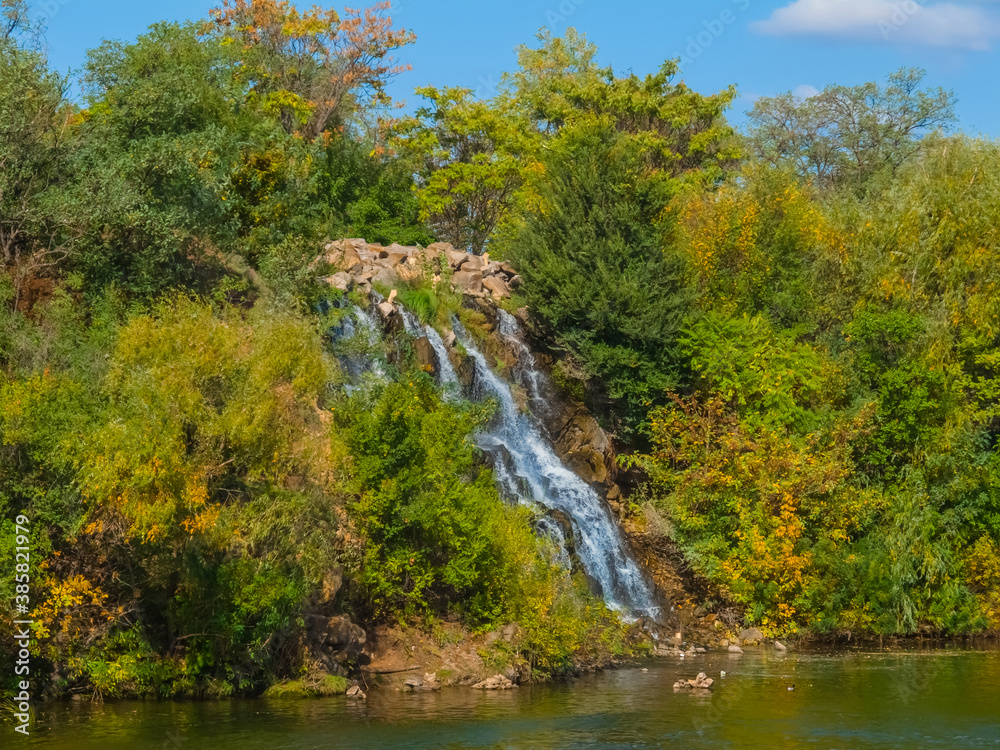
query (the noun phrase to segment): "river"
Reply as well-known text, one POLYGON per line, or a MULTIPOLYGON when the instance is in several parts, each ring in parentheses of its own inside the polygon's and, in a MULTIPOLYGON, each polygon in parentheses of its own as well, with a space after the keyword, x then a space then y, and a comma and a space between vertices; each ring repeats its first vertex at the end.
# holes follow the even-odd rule
POLYGON ((742 655, 710 654, 683 661, 673 658, 585 677, 563 684, 523 687, 507 692, 484 692, 452 687, 439 692, 408 694, 373 689, 365 703, 346 699, 284 700, 265 699, 193 702, 68 703, 43 706, 30 740, 10 742, 11 726, 5 725, 2 745, 73 750, 162 749, 254 750, 342 748, 380 750, 614 748, 808 748, 816 750, 947 748, 1000 748, 1000 652, 994 648, 981 650, 958 647, 903 652, 774 653, 767 650, 742 655), (716 679, 715 691, 704 696, 673 692, 672 684, 680 677, 694 677, 699 670, 716 679))

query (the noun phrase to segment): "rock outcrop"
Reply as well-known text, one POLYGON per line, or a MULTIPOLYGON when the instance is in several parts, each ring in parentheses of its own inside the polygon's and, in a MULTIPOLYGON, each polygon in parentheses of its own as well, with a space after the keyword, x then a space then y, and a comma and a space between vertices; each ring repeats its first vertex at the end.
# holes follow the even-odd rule
POLYGON ((423 277, 434 278, 446 273, 451 273, 451 285, 454 290, 470 297, 500 300, 511 297, 511 288, 519 284, 519 277, 508 264, 489 260, 488 255, 478 256, 457 250, 449 243, 434 243, 425 248, 404 246, 394 244, 387 247, 377 244, 370 244, 362 239, 344 239, 327 244, 324 253, 313 262, 312 268, 318 270, 324 265, 334 272, 323 279, 333 287, 342 291, 357 290, 368 293, 375 284, 390 287, 401 282, 413 281, 423 277))
POLYGON ((340 667, 344 662, 356 661, 363 651, 367 638, 365 631, 354 623, 345 615, 330 617, 314 615, 307 618, 307 634, 312 658, 330 674, 337 675, 342 671, 340 667))

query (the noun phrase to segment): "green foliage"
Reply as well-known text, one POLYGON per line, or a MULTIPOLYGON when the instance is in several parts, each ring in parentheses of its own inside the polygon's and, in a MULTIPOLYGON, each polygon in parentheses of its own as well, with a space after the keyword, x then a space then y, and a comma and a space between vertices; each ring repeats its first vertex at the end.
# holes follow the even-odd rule
POLYGON ((891 174, 918 151, 921 136, 938 128, 948 127, 954 120, 954 94, 940 89, 920 90, 926 72, 918 69, 902 69, 890 75, 884 88, 873 82, 853 87, 831 85, 816 95, 803 99, 789 93, 778 97, 757 99, 751 112, 751 144, 759 157, 772 163, 792 165, 803 177, 814 179, 822 186, 843 185, 857 189, 877 175, 891 174))
POLYGON ((49 210, 48 205, 66 172, 69 108, 63 97, 66 81, 48 70, 43 56, 35 51, 23 48, 9 35, 23 17, 24 8, 16 4, 4 7, 10 30, 0 38, 0 67, 4 71, 0 84, 0 199, 0 270, 10 274, 13 282, 13 307, 19 302, 26 280, 64 259, 68 249, 59 231, 60 213, 49 210))
POLYGON ((525 279, 523 294, 538 323, 553 332, 559 344, 581 361, 589 376, 596 378, 620 407, 618 414, 625 430, 639 421, 647 403, 678 383, 677 338, 690 296, 682 260, 665 248, 660 216, 666 197, 662 180, 647 178, 641 155, 633 152, 612 130, 599 129, 548 153, 545 183, 538 188, 543 208, 527 216, 523 227, 508 255, 525 279))
POLYGON ((821 357, 810 347, 797 343, 787 335, 773 331, 762 317, 727 317, 710 313, 697 320, 679 339, 683 354, 705 390, 717 394, 751 425, 806 428, 814 418, 810 409, 823 387, 823 363, 821 357))
POLYGON ((361 237, 373 243, 390 244, 394 242, 404 245, 430 244, 434 239, 418 219, 419 204, 412 191, 413 179, 400 160, 387 161, 378 157, 375 151, 368 153, 364 144, 345 136, 332 138, 325 150, 325 162, 319 177, 321 195, 329 206, 331 236, 361 237))
POLYGON ((764 201, 768 187, 788 178, 751 169, 742 184, 724 188, 720 196, 686 203, 685 243, 699 280, 698 314, 680 343, 694 377, 671 408, 654 411, 650 421, 654 453, 642 459, 653 481, 655 505, 668 519, 694 567, 744 607, 747 620, 779 631, 801 629, 889 633, 974 631, 995 624, 996 580, 982 555, 997 540, 997 318, 991 260, 998 246, 988 218, 996 214, 997 183, 984 167, 996 145, 964 139, 928 138, 885 188, 862 195, 824 196, 788 188, 764 201), (792 277, 804 304, 791 316, 746 294, 768 293, 767 268, 778 242, 755 229, 780 198, 788 235, 802 250, 792 277), (731 282, 747 273, 763 273, 743 288, 731 282), (769 317, 738 317, 741 308, 758 309, 769 317))
POLYGON ((503 615, 514 580, 503 544, 532 538, 523 513, 504 506, 495 491, 491 473, 476 468, 469 433, 484 417, 442 402, 426 379, 407 384, 389 384, 374 403, 349 409, 354 416, 346 441, 355 457, 355 476, 361 498, 352 512, 367 541, 363 578, 373 611, 381 617, 398 610, 404 614, 439 609, 441 601, 455 605, 472 623, 489 623, 503 615), (524 535, 520 540, 509 539, 518 531, 524 535))
POLYGON ((474 101, 469 89, 424 87, 416 91, 430 103, 393 126, 393 142, 403 155, 415 163, 418 176, 417 192, 421 214, 438 236, 459 248, 482 254, 493 235, 508 218, 517 200, 517 192, 524 183, 529 164, 524 159, 537 148, 537 138, 532 132, 530 122, 521 109, 522 103, 502 94, 491 101, 474 101))

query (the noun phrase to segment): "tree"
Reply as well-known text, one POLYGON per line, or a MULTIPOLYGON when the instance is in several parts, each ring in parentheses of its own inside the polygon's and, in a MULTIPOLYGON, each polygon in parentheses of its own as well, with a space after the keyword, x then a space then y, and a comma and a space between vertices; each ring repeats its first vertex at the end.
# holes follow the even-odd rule
POLYGON ((27 35, 31 36, 37 33, 38 27, 31 21, 26 0, 0 0, 0 39, 0 43, 13 42, 16 37, 27 35))
POLYGON ((640 77, 634 74, 617 77, 611 67, 601 68, 595 62, 597 47, 570 27, 564 37, 555 38, 543 30, 538 36, 539 48, 521 47, 518 52, 519 70, 504 79, 527 111, 537 130, 554 137, 573 128, 609 125, 627 141, 634 141, 646 164, 664 180, 680 177, 715 180, 740 154, 731 128, 723 116, 737 93, 732 86, 714 95, 704 96, 675 80, 680 70, 676 61, 666 60, 656 73, 640 77))
POLYGON ((919 69, 901 69, 889 76, 886 87, 870 82, 854 87, 831 85, 815 96, 803 99, 789 93, 776 97, 759 99, 749 114, 751 123, 750 142, 758 157, 772 164, 791 163, 803 177, 815 179, 822 188, 841 183, 857 187, 884 169, 893 174, 919 147, 921 136, 938 128, 946 128, 955 121, 953 93, 940 89, 920 89, 926 72, 919 69))
POLYGON ((588 375, 599 382, 615 406, 623 434, 632 431, 643 421, 650 401, 660 400, 680 375, 676 339, 690 297, 685 264, 675 245, 676 213, 670 209, 677 195, 688 187, 716 186, 738 155, 732 131, 722 115, 736 92, 731 88, 712 96, 702 96, 673 80, 678 67, 668 60, 655 75, 617 77, 610 68, 598 68, 594 62, 596 49, 573 30, 562 39, 541 34, 539 49, 520 49, 520 71, 507 79, 543 141, 540 167, 532 172, 523 192, 524 213, 506 253, 524 278, 523 292, 542 333, 582 362, 588 375))
POLYGON ((629 148, 610 127, 587 132, 579 131, 546 153, 544 181, 537 186, 539 207, 526 215, 523 226, 510 246, 510 257, 524 278, 523 294, 539 327, 563 349, 582 361, 589 376, 596 379, 617 406, 618 426, 626 433, 644 419, 647 403, 678 383, 677 337, 688 300, 683 261, 665 245, 665 228, 660 218, 669 199, 663 182, 647 174, 642 155, 629 148))
POLYGON ((417 191, 422 217, 439 237, 461 248, 481 253, 515 205, 517 192, 524 184, 531 157, 537 150, 538 140, 517 101, 504 94, 486 102, 473 100, 469 89, 424 87, 416 91, 430 102, 410 117, 393 124, 393 146, 416 163, 417 191))
POLYGON ((415 35, 402 29, 394 29, 391 18, 385 15, 391 4, 384 0, 362 12, 348 9, 343 19, 334 10, 325 10, 317 6, 301 13, 287 0, 223 0, 222 6, 212 10, 211 16, 215 25, 230 42, 238 45, 241 75, 256 105, 278 116, 288 133, 297 132, 312 140, 339 119, 345 120, 352 109, 368 104, 383 105, 389 100, 384 90, 388 79, 409 67, 394 63, 391 52, 415 41, 415 35))
POLYGON ((480 253, 490 241, 504 247, 513 239, 523 211, 536 204, 533 183, 546 180, 541 156, 562 134, 576 128, 611 127, 626 140, 632 139, 650 170, 666 181, 681 176, 714 182, 738 154, 731 130, 721 115, 736 93, 732 88, 713 96, 701 96, 675 80, 677 64, 668 60, 655 75, 617 77, 611 68, 599 68, 595 61, 596 47, 571 28, 562 38, 539 33, 539 48, 520 47, 518 71, 504 75, 499 93, 490 100, 474 101, 468 89, 418 89, 431 105, 394 125, 394 147, 413 158, 419 178, 417 188, 424 216, 442 238, 480 253))
MULTIPOLYGON (((4 71, 0 79, 0 258, 14 281, 13 306, 18 306, 25 282, 55 265, 67 255, 69 248, 57 231, 57 222, 46 208, 45 201, 50 190, 65 174, 66 145, 72 111, 64 99, 65 82, 59 76, 48 71, 44 57, 37 52, 20 47, 11 35, 23 23, 21 15, 9 16, 5 35, 0 38, 0 67, 4 71)), ((19 13, 18 5, 4 4, 8 13, 19 13)))

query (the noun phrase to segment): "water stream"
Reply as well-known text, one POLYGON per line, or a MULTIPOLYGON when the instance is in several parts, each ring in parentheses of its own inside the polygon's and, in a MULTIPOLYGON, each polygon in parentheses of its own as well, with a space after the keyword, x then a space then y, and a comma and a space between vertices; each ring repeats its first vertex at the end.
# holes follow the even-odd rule
MULTIPOLYGON (((596 584, 608 605, 628 615, 641 614, 655 616, 658 611, 651 588, 628 551, 623 537, 608 508, 595 490, 562 464, 531 414, 522 412, 517 405, 509 385, 495 373, 463 327, 455 319, 454 332, 475 363, 475 378, 471 395, 475 399, 494 398, 498 403, 498 410, 489 427, 476 437, 478 446, 493 457, 495 474, 505 495, 527 505, 536 505, 561 514, 571 522, 574 550, 585 572, 596 584)), ((537 383, 541 375, 530 358, 521 357, 520 364, 528 381, 537 383)))
POLYGON ((444 399, 449 400, 453 399, 460 390, 458 376, 447 354, 447 350, 439 333, 431 325, 421 325, 415 316, 407 310, 402 309, 404 327, 408 334, 416 338, 426 337, 435 353, 438 363, 438 372, 439 382, 444 392, 444 399))

